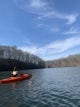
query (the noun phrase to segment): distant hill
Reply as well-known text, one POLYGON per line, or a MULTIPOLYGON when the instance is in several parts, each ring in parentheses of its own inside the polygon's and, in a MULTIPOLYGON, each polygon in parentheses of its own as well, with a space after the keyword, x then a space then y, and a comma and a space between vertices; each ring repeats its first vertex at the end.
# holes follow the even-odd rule
POLYGON ((12 70, 14 67, 15 65, 17 69, 29 69, 44 68, 45 66, 45 61, 38 57, 38 56, 31 54, 27 52, 23 52, 22 50, 18 49, 14 46, 10 47, 11 46, 0 46, 0 71, 12 70))
POLYGON ((45 63, 47 68, 48 66, 48 68, 55 67, 69 67, 80 66, 80 54, 75 54, 77 55, 71 55, 66 58, 63 58, 55 60, 47 61, 45 63))

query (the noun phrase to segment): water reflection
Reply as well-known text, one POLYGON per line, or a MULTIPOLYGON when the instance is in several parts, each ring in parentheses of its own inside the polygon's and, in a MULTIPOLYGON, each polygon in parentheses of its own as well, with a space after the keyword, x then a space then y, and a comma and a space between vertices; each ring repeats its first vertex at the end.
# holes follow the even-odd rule
POLYGON ((31 87, 32 83, 32 81, 29 81, 28 86, 29 87, 31 87))
MULTIPOLYGON (((0 107, 80 107, 80 73, 80 69, 68 68, 57 68, 53 69, 49 69, 33 70, 27 72, 33 75, 31 79, 20 82, 8 84, 0 86, 0 107)), ((25 72, 27 71, 22 71, 25 72)))
POLYGON ((12 84, 12 89, 16 89, 17 85, 17 83, 15 82, 13 83, 12 84))

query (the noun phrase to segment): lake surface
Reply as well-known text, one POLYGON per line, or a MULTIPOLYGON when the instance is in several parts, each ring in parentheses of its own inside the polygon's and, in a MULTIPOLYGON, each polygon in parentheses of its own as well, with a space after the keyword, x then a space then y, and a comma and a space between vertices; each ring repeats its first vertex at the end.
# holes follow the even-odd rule
MULTIPOLYGON (((30 70, 20 71, 24 73, 28 73, 32 74, 32 78, 28 79, 30 80, 25 80, 21 82, 13 83, 4 84, 0 84, 0 107, 80 107, 80 67, 67 67, 63 68, 56 68, 44 69, 30 70)), ((0 72, 0 79, 5 78, 10 76, 11 71, 7 72, 0 72)))

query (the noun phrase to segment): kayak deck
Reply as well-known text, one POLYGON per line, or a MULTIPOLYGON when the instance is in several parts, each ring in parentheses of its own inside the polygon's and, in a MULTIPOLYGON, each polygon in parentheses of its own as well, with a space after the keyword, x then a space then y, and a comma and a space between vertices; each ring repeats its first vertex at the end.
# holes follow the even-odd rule
POLYGON ((20 81, 31 78, 32 75, 28 74, 22 74, 24 75, 14 77, 10 77, 5 79, 0 80, 0 83, 7 83, 20 81))

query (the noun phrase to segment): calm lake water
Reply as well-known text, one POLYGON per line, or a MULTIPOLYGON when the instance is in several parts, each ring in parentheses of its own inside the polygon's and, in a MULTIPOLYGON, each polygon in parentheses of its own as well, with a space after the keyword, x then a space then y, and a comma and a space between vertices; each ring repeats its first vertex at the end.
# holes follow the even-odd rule
MULTIPOLYGON (((20 71, 24 73, 28 73, 32 74, 32 78, 28 80, 25 80, 21 82, 13 83, 4 84, 0 84, 0 107, 80 107, 80 67, 67 67, 63 68, 58 68, 44 69, 30 70, 20 71)), ((0 79, 4 78, 9 77, 11 72, 10 71, 8 72, 0 72, 0 79)))

